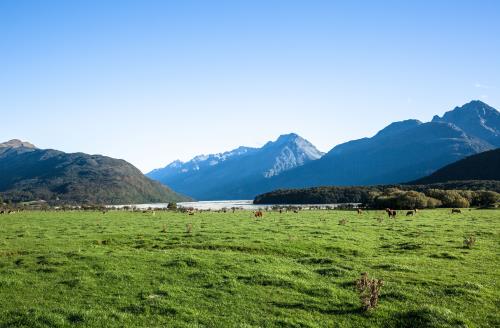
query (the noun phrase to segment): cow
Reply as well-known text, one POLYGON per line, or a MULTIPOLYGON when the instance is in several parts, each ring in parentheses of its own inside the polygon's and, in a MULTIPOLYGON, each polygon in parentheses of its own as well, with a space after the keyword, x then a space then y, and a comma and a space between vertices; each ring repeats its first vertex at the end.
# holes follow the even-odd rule
POLYGON ((386 211, 390 219, 391 217, 395 219, 397 214, 397 211, 395 210, 391 210, 393 209, 386 208, 386 211))
POLYGON ((451 210, 452 215, 454 213, 458 213, 458 214, 462 213, 460 209, 454 208, 451 210))
POLYGON ((357 214, 363 214, 363 213, 362 209, 358 208, 357 209, 357 214))
POLYGON ((254 215, 256 218, 261 217, 262 219, 263 215, 263 212, 260 210, 259 210, 255 212, 254 215))
POLYGON ((412 211, 407 211, 406 216, 413 216, 415 212, 413 211, 415 210, 410 210, 412 211))

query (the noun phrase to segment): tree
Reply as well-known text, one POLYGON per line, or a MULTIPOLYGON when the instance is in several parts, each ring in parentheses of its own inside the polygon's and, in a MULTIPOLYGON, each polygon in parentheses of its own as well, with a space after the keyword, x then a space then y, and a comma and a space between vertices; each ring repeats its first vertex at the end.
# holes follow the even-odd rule
POLYGON ((500 202, 500 194, 493 191, 477 191, 475 197, 475 202, 478 206, 485 207, 494 207, 496 203, 500 202))

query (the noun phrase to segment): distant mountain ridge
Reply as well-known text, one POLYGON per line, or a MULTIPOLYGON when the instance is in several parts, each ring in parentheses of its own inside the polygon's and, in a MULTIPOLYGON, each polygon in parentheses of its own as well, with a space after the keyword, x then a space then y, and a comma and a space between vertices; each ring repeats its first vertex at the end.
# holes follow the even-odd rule
POLYGON ((417 120, 409 120, 392 123, 372 137, 352 141, 336 146, 319 160, 289 171, 266 182, 261 191, 265 192, 280 188, 296 188, 331 185, 367 185, 399 183, 417 179, 430 174, 440 168, 467 156, 493 149, 500 141, 499 129, 500 131, 499 111, 479 101, 473 101, 446 113, 441 119, 438 115, 431 122, 423 123, 417 120))
POLYGON ((52 203, 101 204, 124 204, 158 202, 179 201, 187 199, 164 186, 147 178, 136 168, 126 161, 99 155, 90 155, 82 153, 67 153, 50 149, 39 149, 29 143, 14 139, 4 143, 0 143, 0 194, 3 198, 18 201, 38 200, 42 199, 52 203))
POLYGON ((244 147, 242 146, 233 150, 222 153, 203 155, 199 155, 187 162, 184 162, 177 160, 160 169, 156 169, 146 174, 152 179, 161 181, 173 175, 196 171, 219 164, 229 159, 256 151, 257 148, 244 147))
POLYGON ((430 175, 408 183, 416 185, 423 184, 430 184, 447 182, 452 181, 490 180, 495 180, 500 181, 500 148, 488 151, 473 155, 443 167, 430 175))
MULTIPOLYGON (((278 152, 280 156, 264 155, 266 146, 260 149, 246 148, 243 155, 233 156, 223 165, 215 165, 206 171, 200 161, 193 160, 186 163, 173 163, 169 165, 179 170, 189 170, 190 165, 200 168, 196 174, 173 172, 172 168, 163 170, 164 178, 157 177, 161 170, 152 171, 148 176, 171 185, 180 191, 200 199, 225 199, 252 198, 256 195, 281 188, 298 188, 333 185, 343 186, 352 185, 372 185, 401 183, 413 180, 429 175, 442 167, 471 155, 497 148, 500 143, 500 114, 496 109, 480 101, 475 100, 447 112, 441 117, 436 115, 429 123, 413 119, 391 123, 372 137, 350 141, 336 146, 323 156, 312 156, 303 161, 295 161, 298 157, 294 154, 287 157, 287 152, 278 152), (255 160, 245 161, 246 156, 255 160), (265 158, 274 158, 271 163, 265 158)), ((272 144, 278 144, 279 139, 272 144)))
POLYGON ((180 192, 201 200, 246 198, 254 196, 244 188, 248 184, 261 179, 267 179, 281 174, 286 171, 318 159, 323 155, 315 146, 295 133, 280 136, 277 140, 268 142, 262 148, 239 147, 231 151, 217 154, 197 156, 185 163, 178 161, 173 162, 164 168, 151 171, 147 176, 170 186, 180 192))

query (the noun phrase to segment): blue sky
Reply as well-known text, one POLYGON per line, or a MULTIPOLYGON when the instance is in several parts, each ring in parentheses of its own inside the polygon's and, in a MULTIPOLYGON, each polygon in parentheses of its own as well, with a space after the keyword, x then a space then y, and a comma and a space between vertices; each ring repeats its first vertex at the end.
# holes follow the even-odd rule
POLYGON ((186 160, 198 154, 225 151, 241 145, 260 146, 281 134, 297 132, 325 152, 340 142, 371 135, 392 121, 416 118, 424 121, 473 99, 481 99, 499 110, 500 99, 500 1, 296 1, 292 0, 172 1, 44 1, 2 0, 0 4, 0 140, 19 138, 45 148, 103 154, 128 160, 144 171, 163 166, 177 158, 186 160))

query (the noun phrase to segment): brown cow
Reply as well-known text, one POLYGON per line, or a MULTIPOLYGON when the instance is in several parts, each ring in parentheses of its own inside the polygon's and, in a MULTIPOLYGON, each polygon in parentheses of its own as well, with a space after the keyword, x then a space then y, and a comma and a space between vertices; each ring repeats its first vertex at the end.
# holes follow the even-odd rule
POLYGON ((263 212, 260 210, 259 210, 255 212, 254 215, 256 218, 259 217, 263 217, 263 212))
POLYGON ((460 209, 453 208, 451 211, 452 215, 454 213, 458 213, 458 214, 462 213, 460 209))
POLYGON ((359 214, 363 214, 363 211, 359 208, 357 208, 357 213, 359 214))

